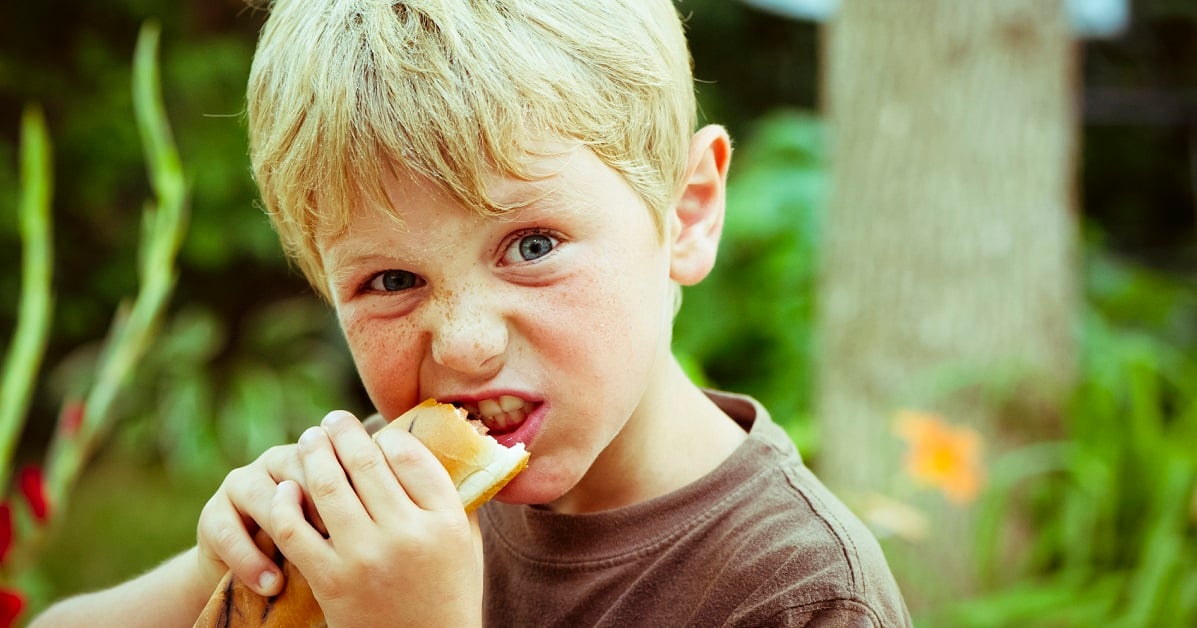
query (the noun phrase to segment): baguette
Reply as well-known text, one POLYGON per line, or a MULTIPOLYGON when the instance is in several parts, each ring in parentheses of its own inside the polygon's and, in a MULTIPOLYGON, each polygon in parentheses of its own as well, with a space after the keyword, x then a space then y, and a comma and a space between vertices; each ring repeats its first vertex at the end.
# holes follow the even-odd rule
MULTIPOLYGON (((471 512, 490 499, 527 465, 528 455, 522 444, 507 448, 477 430, 468 421, 464 410, 429 399, 394 420, 380 431, 399 429, 408 431, 429 448, 449 474, 467 512, 471 512)), ((322 628, 327 624, 306 580, 290 562, 286 561, 263 533, 255 541, 283 568, 284 587, 281 593, 270 598, 262 597, 227 572, 208 601, 194 627, 199 628, 244 628, 257 627, 322 628)))

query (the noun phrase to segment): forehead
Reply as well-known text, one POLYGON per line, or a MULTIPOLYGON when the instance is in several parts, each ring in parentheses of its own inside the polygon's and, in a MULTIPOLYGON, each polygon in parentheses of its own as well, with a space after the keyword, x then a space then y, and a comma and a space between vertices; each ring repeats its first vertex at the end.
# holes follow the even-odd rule
POLYGON ((380 174, 378 184, 384 197, 372 203, 364 193, 348 210, 337 228, 328 230, 316 240, 322 250, 334 246, 351 236, 367 234, 381 228, 397 229, 400 233, 417 232, 442 224, 446 212, 466 214, 469 219, 452 221, 463 230, 490 221, 518 223, 527 221, 531 215, 542 216, 549 213, 558 215, 597 214, 602 208, 601 195, 626 186, 620 175, 604 163, 589 149, 576 143, 542 142, 525 154, 525 170, 519 174, 505 174, 490 170, 484 178, 486 196, 493 200, 494 206, 471 205, 431 177, 396 164, 380 174))

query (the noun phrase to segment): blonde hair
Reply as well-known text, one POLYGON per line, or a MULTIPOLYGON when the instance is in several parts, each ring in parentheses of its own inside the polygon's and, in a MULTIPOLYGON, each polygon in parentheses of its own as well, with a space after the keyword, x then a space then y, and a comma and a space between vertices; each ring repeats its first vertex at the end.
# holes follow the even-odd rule
POLYGON ((495 174, 526 179, 530 140, 562 139, 588 146, 602 161, 621 174, 652 211, 660 232, 664 232, 663 218, 682 182, 696 113, 690 58, 678 13, 669 0, 274 0, 250 72, 247 100, 252 165, 264 204, 285 248, 316 289, 328 296, 316 240, 342 231, 354 206, 365 205, 391 211, 382 188, 383 175, 400 167, 437 181, 462 204, 487 215, 512 210, 488 194, 486 182, 495 174))

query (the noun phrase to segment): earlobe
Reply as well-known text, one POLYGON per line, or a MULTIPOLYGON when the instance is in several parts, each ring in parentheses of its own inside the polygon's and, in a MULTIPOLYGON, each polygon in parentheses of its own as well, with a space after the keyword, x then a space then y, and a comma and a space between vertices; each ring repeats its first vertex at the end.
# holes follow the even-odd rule
POLYGON ((693 285, 706 277, 714 266, 724 218, 726 181, 731 154, 731 142, 725 128, 710 124, 700 130, 692 137, 685 180, 677 201, 669 215, 669 234, 671 250, 670 274, 672 279, 681 285, 693 285))

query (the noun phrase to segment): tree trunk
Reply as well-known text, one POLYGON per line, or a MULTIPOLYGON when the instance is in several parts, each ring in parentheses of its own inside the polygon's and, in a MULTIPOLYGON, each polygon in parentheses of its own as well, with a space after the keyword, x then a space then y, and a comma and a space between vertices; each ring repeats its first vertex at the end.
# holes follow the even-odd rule
POLYGON ((913 611, 972 590, 977 584, 972 546, 975 503, 956 504, 917 486, 902 470, 905 447, 894 431, 894 416, 904 408, 931 412, 980 432, 986 462, 1054 422, 1072 380, 1078 291, 1074 174, 1077 145, 1077 48, 1070 37, 1063 0, 843 0, 839 15, 824 28, 823 104, 830 134, 830 187, 817 321, 820 355, 816 402, 823 446, 815 463, 824 479, 876 524, 894 503, 912 505, 926 515, 927 530, 897 524, 886 548, 913 611))

